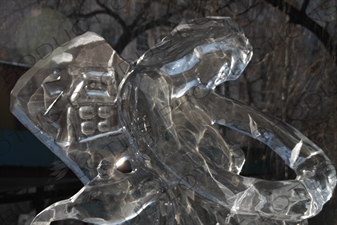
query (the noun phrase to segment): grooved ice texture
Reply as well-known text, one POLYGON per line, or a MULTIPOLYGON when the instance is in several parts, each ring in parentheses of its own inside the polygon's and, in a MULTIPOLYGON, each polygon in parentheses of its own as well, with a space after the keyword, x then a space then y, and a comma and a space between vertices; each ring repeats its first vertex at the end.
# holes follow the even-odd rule
POLYGON ((53 204, 37 215, 32 224, 45 225, 57 220, 74 219, 96 224, 183 224, 282 225, 308 224, 305 219, 316 215, 330 198, 336 184, 336 173, 334 167, 321 149, 292 127, 274 118, 232 99, 216 94, 214 90, 216 86, 239 77, 252 57, 252 48, 240 27, 230 18, 212 17, 181 22, 171 33, 132 64, 119 57, 103 38, 91 32, 78 36, 43 59, 21 77, 12 92, 11 109, 18 119, 62 160, 81 180, 85 186, 73 197, 53 204), (266 144, 282 158, 297 174, 297 180, 270 181, 240 176, 240 171, 245 161, 243 150, 218 132, 217 125, 222 125, 252 137, 266 144))

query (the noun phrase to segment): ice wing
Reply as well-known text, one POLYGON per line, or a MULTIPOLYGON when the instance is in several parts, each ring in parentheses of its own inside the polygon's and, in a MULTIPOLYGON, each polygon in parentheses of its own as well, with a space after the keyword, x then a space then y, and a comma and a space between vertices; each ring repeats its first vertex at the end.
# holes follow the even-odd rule
POLYGON ((117 88, 119 83, 130 68, 129 64, 121 58, 117 54, 101 36, 91 32, 87 32, 54 50, 51 54, 38 62, 20 78, 11 93, 11 111, 21 122, 69 167, 81 180, 85 184, 95 176, 97 165, 102 158, 111 157, 112 148, 119 152, 123 147, 123 140, 120 136, 117 110, 116 106, 117 88))

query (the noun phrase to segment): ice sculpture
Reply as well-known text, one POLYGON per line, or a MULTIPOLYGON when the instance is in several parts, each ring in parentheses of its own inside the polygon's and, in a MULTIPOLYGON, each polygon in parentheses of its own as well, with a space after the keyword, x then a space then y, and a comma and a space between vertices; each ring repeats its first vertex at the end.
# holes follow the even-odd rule
POLYGON ((74 171, 85 185, 78 193, 69 199, 55 203, 37 215, 32 224, 44 225, 56 220, 75 219, 96 224, 192 224, 273 225, 290 224, 307 224, 304 219, 316 215, 330 198, 336 184, 336 173, 334 167, 321 149, 292 127, 235 100, 216 94, 213 89, 224 82, 238 78, 252 57, 252 48, 240 27, 228 17, 212 17, 182 22, 161 42, 141 56, 137 62, 130 64, 119 57, 103 38, 91 32, 78 36, 43 59, 21 77, 12 92, 11 109, 18 119, 74 171), (238 175, 245 161, 243 152, 239 147, 221 135, 215 126, 219 124, 241 132, 266 144, 282 158, 297 174, 296 180, 278 181, 267 181, 238 175))

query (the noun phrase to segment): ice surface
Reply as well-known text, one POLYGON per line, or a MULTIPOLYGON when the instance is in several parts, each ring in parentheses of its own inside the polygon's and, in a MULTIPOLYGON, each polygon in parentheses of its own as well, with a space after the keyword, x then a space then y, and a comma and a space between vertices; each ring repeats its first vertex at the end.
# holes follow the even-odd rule
POLYGON ((283 225, 307 224, 305 219, 316 215, 330 198, 336 183, 335 169, 323 151, 294 128, 235 100, 216 94, 213 89, 223 82, 237 79, 252 58, 252 48, 240 27, 229 18, 213 17, 182 22, 161 42, 147 52, 134 64, 130 64, 119 57, 104 39, 94 33, 88 32, 55 50, 51 55, 40 61, 20 78, 12 92, 11 109, 20 121, 73 170, 85 185, 78 193, 69 199, 55 203, 44 210, 33 221, 33 225, 44 225, 56 220, 75 219, 96 224, 187 224, 196 225, 200 224, 283 225), (226 126, 263 142, 279 155, 297 174, 296 180, 278 181, 268 181, 240 176, 240 172, 245 160, 243 150, 220 134, 217 128, 218 124, 226 126))

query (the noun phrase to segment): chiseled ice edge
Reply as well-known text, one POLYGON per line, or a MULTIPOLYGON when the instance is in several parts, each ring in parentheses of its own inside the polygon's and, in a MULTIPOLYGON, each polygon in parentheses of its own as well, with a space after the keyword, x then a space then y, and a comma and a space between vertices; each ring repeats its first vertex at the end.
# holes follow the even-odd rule
POLYGON ((89 183, 89 179, 85 176, 81 170, 69 157, 62 149, 59 145, 57 145, 53 139, 51 139, 49 135, 43 132, 33 124, 29 118, 17 107, 13 106, 11 111, 28 130, 32 133, 42 142, 56 155, 75 173, 82 182, 84 184, 85 184, 89 183))

